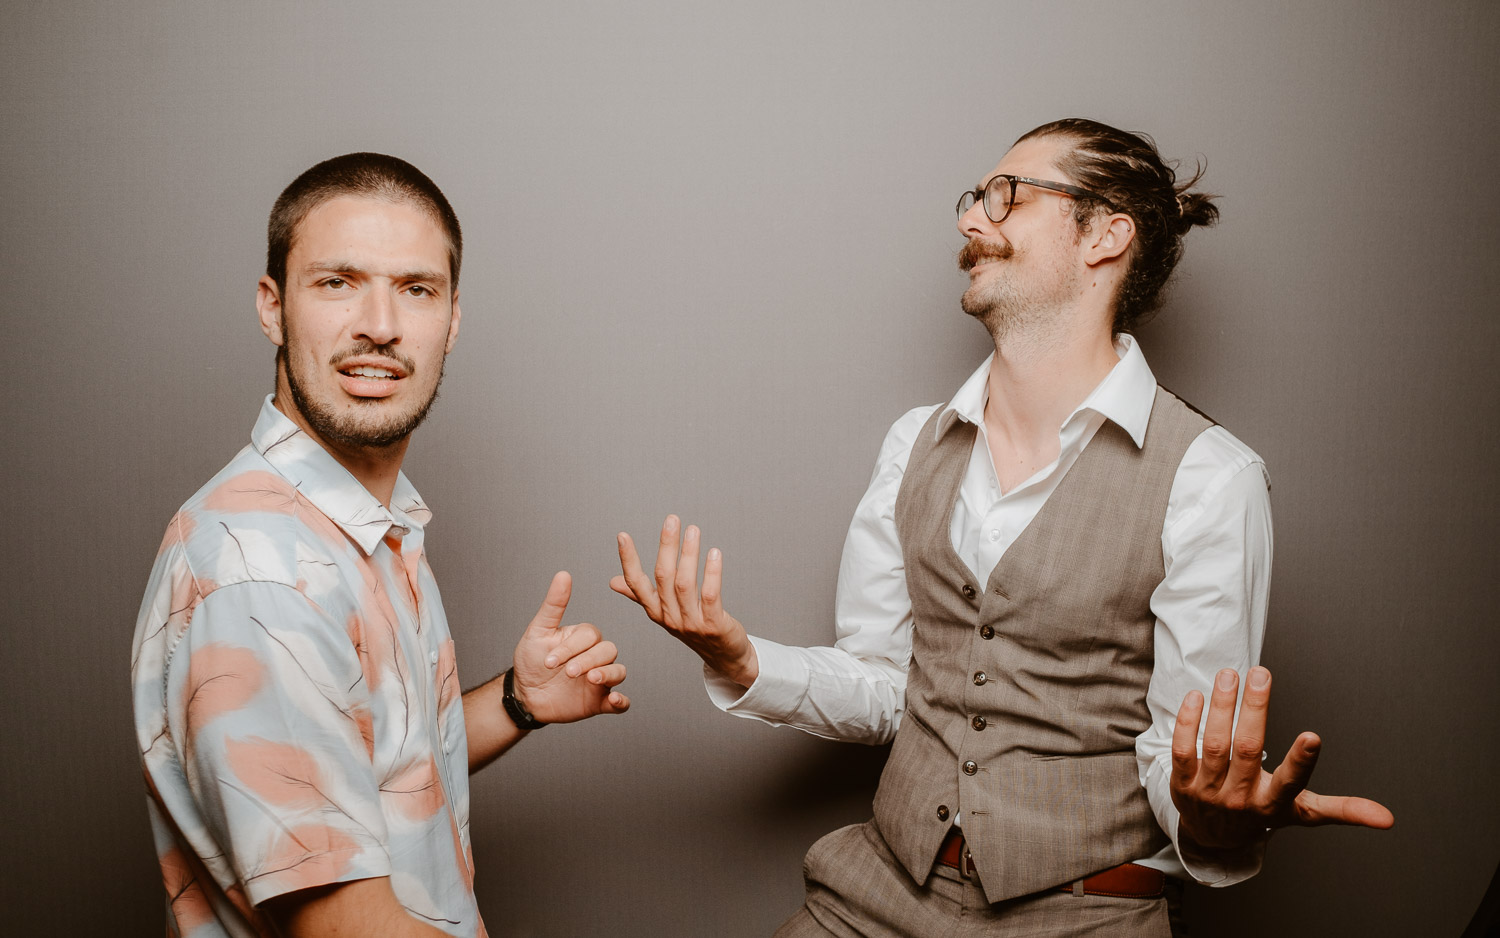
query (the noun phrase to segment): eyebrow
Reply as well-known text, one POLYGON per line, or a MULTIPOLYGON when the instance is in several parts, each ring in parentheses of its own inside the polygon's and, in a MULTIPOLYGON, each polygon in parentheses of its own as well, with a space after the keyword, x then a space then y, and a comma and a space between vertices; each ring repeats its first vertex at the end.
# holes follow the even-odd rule
MULTIPOLYGON (((369 275, 370 271, 352 262, 340 260, 329 260, 310 263, 303 268, 305 272, 322 272, 349 275, 369 275)), ((422 269, 411 269, 395 273, 391 279, 404 282, 415 281, 423 281, 446 287, 450 281, 446 273, 422 269)))

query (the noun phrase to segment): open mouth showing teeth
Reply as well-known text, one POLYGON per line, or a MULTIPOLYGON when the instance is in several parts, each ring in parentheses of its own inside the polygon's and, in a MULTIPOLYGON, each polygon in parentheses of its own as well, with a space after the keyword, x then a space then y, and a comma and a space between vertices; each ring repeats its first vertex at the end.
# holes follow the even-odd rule
POLYGON ((398 377, 394 372, 381 368, 365 366, 341 369, 341 373, 351 376, 379 379, 394 379, 398 377))

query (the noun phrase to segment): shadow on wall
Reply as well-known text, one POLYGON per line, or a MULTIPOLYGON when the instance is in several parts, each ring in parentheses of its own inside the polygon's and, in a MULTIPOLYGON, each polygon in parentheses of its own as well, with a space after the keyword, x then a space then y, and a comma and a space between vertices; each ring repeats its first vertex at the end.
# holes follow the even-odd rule
POLYGON ((830 816, 856 816, 861 820, 871 817, 873 800, 880 776, 890 752, 890 745, 876 746, 828 741, 811 749, 805 758, 800 759, 756 789, 756 800, 745 808, 749 816, 781 817, 791 826, 799 826, 805 819, 830 816))

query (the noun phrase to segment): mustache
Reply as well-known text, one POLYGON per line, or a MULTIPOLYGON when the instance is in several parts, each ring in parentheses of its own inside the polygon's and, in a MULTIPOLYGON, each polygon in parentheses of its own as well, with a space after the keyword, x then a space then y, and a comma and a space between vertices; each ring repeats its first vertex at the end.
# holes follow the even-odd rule
POLYGON ((372 355, 382 357, 398 364, 403 372, 408 376, 415 375, 416 366, 413 360, 397 351, 392 344, 380 345, 365 340, 357 342, 352 346, 335 352, 329 360, 329 364, 336 368, 349 359, 361 356, 368 356, 372 355))
POLYGON ((1014 254, 1014 247, 1006 241, 988 241, 977 238, 973 238, 966 242, 957 257, 958 268, 966 273, 979 263, 992 260, 1007 260, 1014 254))

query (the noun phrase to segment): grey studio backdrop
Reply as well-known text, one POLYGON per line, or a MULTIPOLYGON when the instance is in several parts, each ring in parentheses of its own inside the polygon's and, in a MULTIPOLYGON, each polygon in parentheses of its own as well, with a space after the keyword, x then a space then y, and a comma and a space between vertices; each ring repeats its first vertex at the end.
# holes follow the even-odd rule
POLYGON ((801 901, 801 855, 822 832, 865 818, 884 753, 720 715, 704 697, 697 660, 606 587, 620 529, 648 543, 668 510, 700 524, 726 555, 728 608, 761 635, 795 644, 827 643, 841 540, 886 428, 909 407, 944 400, 987 352, 987 336, 959 312, 952 205, 1025 129, 1061 115, 1086 115, 1154 133, 1167 156, 1208 159, 1207 187, 1224 195, 1222 225, 1192 234, 1172 301, 1140 338, 1159 379, 1213 415, 1264 456, 1272 471, 1277 551, 1265 662, 1275 671, 1272 756, 1308 727, 1327 738, 1315 788, 1381 798, 1399 818, 1394 831, 1289 831, 1274 837, 1263 875, 1234 889, 1188 893, 1198 935, 1457 935, 1473 915, 1500 857, 1497 740, 1496 362, 1500 341, 1493 277, 1500 7, 1492 3, 645 3, 624 4, 9 3, 0 44, 3 104, 5 432, 3 853, 0 892, 6 934, 160 935, 163 902, 129 718, 127 662, 133 619, 166 518, 244 443, 273 370, 252 306, 270 201, 297 172, 329 155, 368 148, 409 157, 443 185, 464 222, 463 329, 434 418, 419 432, 406 469, 436 511, 428 542, 469 686, 501 670, 555 569, 577 579, 570 620, 599 622, 624 650, 632 712, 537 734, 472 782, 479 901, 495 936, 765 936, 801 901))

